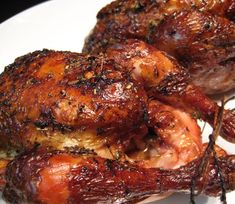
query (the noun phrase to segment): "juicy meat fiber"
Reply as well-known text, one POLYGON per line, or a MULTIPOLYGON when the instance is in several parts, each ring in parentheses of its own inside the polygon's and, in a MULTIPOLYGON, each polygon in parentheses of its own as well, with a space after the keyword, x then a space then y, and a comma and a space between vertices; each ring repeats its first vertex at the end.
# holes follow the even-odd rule
MULTIPOLYGON (((50 152, 42 150, 34 150, 19 157, 8 165, 8 169, 6 174, 7 184, 3 194, 5 199, 12 203, 34 203, 55 204, 96 203, 135 203, 153 194, 158 194, 172 191, 182 191, 189 190, 192 183, 192 178, 196 175, 198 170, 197 166, 200 162, 200 158, 176 170, 168 170, 149 168, 151 169, 143 168, 140 166, 131 164, 127 162, 123 163, 113 160, 109 160, 93 155, 83 154, 74 152, 54 151, 50 152)), ((203 175, 196 181, 196 190, 207 195, 217 195, 221 194, 220 178, 218 175, 218 169, 211 158, 203 175)), ((225 187, 228 191, 234 189, 235 160, 234 156, 219 157, 219 162, 224 177, 225 187)))
POLYGON ((205 93, 210 94, 216 94, 230 90, 235 88, 234 80, 235 76, 235 24, 231 21, 234 17, 235 9, 235 0, 227 1, 177 1, 173 0, 165 1, 137 0, 139 1, 129 0, 126 1, 118 0, 112 3, 101 10, 97 16, 98 20, 96 25, 86 40, 83 50, 86 53, 95 53, 104 52, 111 45, 129 39, 139 39, 153 45, 157 48, 168 53, 173 56, 184 66, 188 69, 195 84, 202 87, 205 93))

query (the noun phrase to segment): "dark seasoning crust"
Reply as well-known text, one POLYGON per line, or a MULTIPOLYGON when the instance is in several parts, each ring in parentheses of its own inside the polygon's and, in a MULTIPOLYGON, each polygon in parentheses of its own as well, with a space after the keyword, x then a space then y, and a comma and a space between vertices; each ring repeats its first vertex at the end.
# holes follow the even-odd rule
MULTIPOLYGON (((168 66, 159 64, 156 67, 158 75, 154 76, 155 85, 144 85, 147 92, 149 98, 157 99, 162 102, 185 110, 193 115, 200 115, 202 119, 208 122, 212 125, 214 124, 214 118, 218 107, 216 103, 205 96, 199 88, 192 84, 189 76, 187 71, 176 62, 176 60, 171 57, 167 54, 163 52, 160 53, 153 47, 144 43, 144 42, 138 40, 134 40, 130 39, 114 45, 109 47, 106 51, 108 57, 114 59, 115 62, 133 71, 136 61, 142 63, 145 61, 150 62, 158 62, 158 58, 164 56, 164 59, 169 59, 173 67, 168 70, 167 69, 168 66), (163 65, 163 69, 161 68, 163 65)), ((235 127, 233 121, 235 117, 235 113, 232 111, 225 111, 224 118, 224 124, 222 127, 221 133, 223 137, 230 141, 234 141, 233 136, 234 135, 233 131, 235 127)), ((151 66, 146 65, 150 70, 155 68, 151 66)), ((136 80, 141 81, 141 78, 136 80)))
POLYGON ((145 36, 147 36, 147 40, 151 40, 149 36, 152 36, 148 33, 152 33, 153 29, 157 27, 161 23, 163 23, 165 17, 176 11, 180 11, 190 9, 195 10, 208 11, 217 15, 221 16, 225 16, 229 18, 233 18, 235 10, 235 4, 233 0, 229 1, 217 2, 211 8, 209 2, 207 6, 206 1, 183 1, 175 2, 168 0, 169 1, 141 0, 131 0, 127 1, 123 0, 119 0, 113 2, 102 9, 97 13, 98 22, 94 30, 94 35, 90 35, 87 39, 86 43, 84 47, 84 52, 97 51, 105 48, 111 42, 118 40, 119 36, 122 40, 126 38, 135 38, 145 40, 145 36), (106 29, 107 32, 102 32, 102 36, 104 33, 103 40, 99 38, 102 37, 99 32, 95 34, 95 30, 102 31, 102 29, 106 29), (167 9, 171 7, 171 5, 173 9, 167 9), (135 26, 134 30, 131 26, 135 26), (95 43, 92 43, 94 39, 95 43), (107 27, 105 25, 107 22, 107 27))
MULTIPOLYGON (((154 54, 154 49, 136 41, 134 47, 131 42, 121 46, 127 53, 119 58, 106 60, 105 55, 95 56, 85 55, 67 52, 47 51, 32 53, 16 60, 14 64, 9 66, 1 76, 0 80, 5 82, 0 90, 6 94, 2 97, 1 116, 2 125, 10 115, 14 122, 7 121, 6 125, 9 130, 14 131, 17 124, 19 132, 10 132, 6 134, 4 126, 0 126, 1 136, 5 136, 5 144, 17 149, 23 150, 32 147, 37 143, 44 146, 40 139, 46 139, 48 149, 39 151, 35 149, 20 156, 10 164, 7 173, 7 185, 4 192, 4 197, 17 203, 26 201, 39 202, 43 193, 38 189, 33 188, 33 194, 31 194, 32 188, 28 183, 48 180, 42 172, 53 167, 57 152, 50 149, 58 149, 56 141, 61 134, 64 139, 77 130, 81 132, 94 128, 100 137, 108 135, 104 140, 110 139, 108 145, 115 141, 118 145, 120 141, 116 141, 116 137, 110 137, 110 133, 118 133, 118 137, 126 137, 139 126, 148 122, 147 101, 147 95, 151 95, 151 89, 155 90, 152 97, 158 96, 160 100, 171 100, 179 95, 188 98, 188 85, 194 93, 198 89, 192 88, 187 79, 187 74, 179 70, 179 66, 173 61, 173 73, 164 72, 162 80, 156 87, 150 87, 146 91, 140 81, 135 81, 132 75, 133 67, 127 56, 130 47, 139 50, 133 57, 145 57, 143 53, 154 54), (66 113, 67 108, 60 115, 60 111, 67 107, 76 110, 75 114, 79 119, 70 118, 73 112, 66 113), (166 86, 171 86, 173 90, 166 92, 157 86, 162 83, 166 86), (181 77, 174 77, 173 85, 167 80, 173 74, 181 77), (97 111, 99 116, 88 113, 87 108, 93 111, 97 111), (130 63, 124 70, 121 63, 130 63), (75 106, 73 100, 74 92, 77 98, 75 106), (37 164, 38 160, 42 162, 45 154, 45 162, 37 164), (19 183, 15 183, 15 177, 19 177, 19 183), (66 99, 60 107, 59 102, 66 99), (112 112, 111 117, 105 114, 112 112), (17 170, 25 168, 21 173, 17 170), (99 104, 94 106, 94 100, 99 104), (31 136, 37 134, 36 139, 31 136), (30 102, 31 98, 36 99, 30 102), (112 109, 117 107, 120 109, 112 109)), ((114 202, 119 199, 123 202, 134 202, 145 198, 154 192, 164 192, 174 188, 178 190, 189 190, 192 168, 196 167, 192 162, 176 171, 170 170, 153 169, 147 170, 126 162, 123 168, 122 160, 112 161, 98 157, 81 157, 81 155, 70 153, 77 147, 72 147, 58 152, 64 156, 77 167, 70 169, 67 175, 71 175, 71 180, 65 180, 66 188, 69 187, 69 196, 70 202, 108 200, 112 197, 114 202), (100 174, 115 184, 114 188, 101 179, 95 179, 95 183, 79 183, 81 178, 93 179, 100 174), (163 180, 162 175, 169 176, 169 180, 163 180), (175 180, 175 175, 181 175, 177 180, 175 180), (146 180, 146 175, 153 180, 146 180), (139 185, 140 180, 144 186, 139 185), (75 164, 73 158, 77 158, 75 164), (106 195, 101 194, 107 191, 106 195), (158 185, 156 190, 156 181, 158 185)), ((208 195, 215 195, 220 192, 219 184, 215 183, 207 191, 207 183, 200 183, 204 180, 199 178, 198 188, 208 195), (202 189, 201 185, 206 187, 202 189)), ((234 160, 233 156, 219 159, 224 163, 226 173, 233 173, 234 167, 234 160)), ((214 183, 215 165, 211 164, 212 179, 214 183)), ((228 185, 233 185, 233 180, 226 177, 228 185)), ((92 150, 84 153, 94 155, 92 150)), ((207 100, 203 94, 200 99, 207 100)), ((161 53, 162 58, 168 56, 161 53)), ((204 115, 204 116, 209 113, 205 111, 204 115)))

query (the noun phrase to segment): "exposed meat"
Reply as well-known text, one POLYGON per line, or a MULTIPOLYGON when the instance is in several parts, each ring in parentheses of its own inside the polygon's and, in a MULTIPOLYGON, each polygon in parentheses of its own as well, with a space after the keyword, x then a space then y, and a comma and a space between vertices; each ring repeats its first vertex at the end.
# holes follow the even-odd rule
POLYGON ((188 69, 194 83, 202 87, 204 92, 208 94, 216 94, 230 90, 235 88, 235 63, 234 59, 235 55, 235 27, 234 23, 226 18, 234 19, 235 1, 173 1, 154 1, 148 0, 142 1, 126 0, 128 1, 117 0, 100 11, 98 15, 98 21, 95 27, 86 40, 83 51, 87 53, 93 53, 104 52, 111 45, 131 38, 140 39, 168 53, 173 56, 184 66, 188 69))
POLYGON ((148 109, 149 118, 148 127, 152 127, 153 132, 142 138, 136 137, 131 138, 137 147, 133 150, 126 151, 129 161, 134 162, 138 161, 138 164, 141 164, 141 167, 152 168, 175 169, 188 163, 199 157, 203 154, 204 150, 204 145, 202 144, 201 131, 195 119, 191 117, 191 115, 167 105, 165 105, 155 100, 149 102, 148 109))
MULTIPOLYGON (((188 191, 192 183, 192 179, 197 173, 200 159, 197 159, 181 168, 173 170, 167 170, 151 168, 143 168, 140 166, 131 164, 127 162, 123 163, 113 160, 104 159, 94 155, 82 155, 78 153, 72 153, 60 151, 53 151, 36 150, 26 153, 18 157, 8 165, 8 169, 6 174, 7 184, 3 194, 5 199, 11 203, 43 203, 47 204, 84 203, 134 203, 147 197, 153 194, 158 194, 171 191, 188 191)), ((196 190, 207 195, 218 195, 221 193, 219 173, 212 158, 208 163, 207 167, 203 175, 196 181, 196 190)), ((226 156, 220 157, 218 161, 221 166, 223 176, 226 184, 225 187, 227 191, 234 190, 235 156, 226 156)))
MULTIPOLYGON (((138 158, 145 167, 154 167, 168 169, 173 169, 178 167, 183 166, 197 158, 201 156, 203 152, 203 147, 200 128, 197 123, 196 120, 191 117, 191 115, 169 106, 163 104, 156 101, 151 101, 148 108, 149 114, 149 126, 153 128, 158 138, 154 140, 152 138, 151 142, 155 144, 150 143, 153 147, 149 149, 152 155, 148 155, 148 149, 145 149, 144 154, 141 155, 146 155, 150 157, 149 161, 144 157, 138 158)), ((141 156, 138 151, 137 155, 141 156)))

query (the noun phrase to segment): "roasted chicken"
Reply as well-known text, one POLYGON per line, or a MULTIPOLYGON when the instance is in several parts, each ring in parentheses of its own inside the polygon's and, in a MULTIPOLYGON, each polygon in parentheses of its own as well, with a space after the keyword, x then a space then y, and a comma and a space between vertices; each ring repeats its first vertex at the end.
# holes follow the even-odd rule
POLYGON ((229 155, 215 143, 215 130, 210 136, 210 144, 203 144, 201 136, 201 131, 196 119, 201 119, 220 131, 221 136, 231 142, 235 142, 235 110, 224 110, 222 115, 220 106, 205 95, 227 91, 235 87, 235 24, 235 0, 220 1, 214 0, 207 1, 195 0, 189 1, 137 0, 116 0, 98 13, 98 22, 87 40, 82 54, 65 51, 41 50, 17 58, 14 63, 9 65, 0 76, 0 188, 6 201, 10 203, 76 204, 81 203, 136 203, 154 195, 166 196, 173 192, 202 193, 209 196, 217 196, 235 189, 235 155, 229 155), (216 122, 221 117, 221 129, 216 122))
POLYGON ((147 0, 116 0, 101 10, 97 15, 98 21, 96 25, 86 40, 83 50, 86 53, 94 53, 105 52, 108 47, 116 43, 122 42, 130 38, 142 40, 169 54, 177 59, 180 64, 187 68, 192 78, 194 84, 201 87, 206 94, 218 94, 235 88, 235 26, 234 22, 235 10, 235 0, 229 0, 224 1, 214 0, 207 0, 209 1, 195 0, 189 1, 185 0, 179 1, 171 0, 167 1, 161 0, 157 1, 147 0))
MULTIPOLYGON (((105 54, 95 55, 89 55, 67 52, 46 50, 33 52, 19 58, 12 64, 7 67, 0 77, 0 134, 1 148, 8 156, 12 151, 23 152, 9 163, 10 158, 2 158, 0 172, 6 172, 6 178, 0 177, 0 182, 4 197, 8 202, 15 203, 33 202, 52 203, 127 202, 133 202, 141 200, 153 194, 189 190, 192 180, 195 176, 200 159, 204 153, 205 146, 202 142, 200 129, 197 124, 195 114, 200 112, 201 118, 213 124, 219 106, 208 98, 195 86, 189 82, 187 73, 175 60, 164 53, 140 41, 131 40, 123 44, 118 44, 109 48, 105 54), (60 193, 56 196, 49 189, 60 193), (159 178, 159 187, 155 184, 159 178), (113 185, 106 185, 109 180, 113 185), (177 181, 175 175, 180 175, 177 181), (119 185, 120 191, 115 190, 119 185)), ((204 194, 215 196, 221 194, 219 178, 214 161, 210 158, 206 170, 197 184, 196 189, 204 194), (203 176, 209 177, 207 181, 202 181, 203 176)), ((221 149, 219 162, 222 166, 227 191, 234 189, 234 156, 229 156, 221 149)), ((227 140, 234 141, 235 135, 235 123, 233 111, 226 110, 221 133, 227 140)))
MULTIPOLYGON (((50 143, 57 148, 75 141, 84 142, 81 135, 104 135, 121 134, 126 136, 148 120, 148 109, 149 97, 160 100, 183 110, 191 114, 199 115, 205 120, 212 124, 218 107, 215 103, 201 93, 199 89, 189 83, 187 79, 187 73, 178 65, 174 59, 169 58, 163 53, 139 41, 123 45, 119 44, 117 49, 111 49, 107 54, 110 59, 101 54, 99 57, 68 52, 58 52, 46 50, 32 53, 18 59, 6 69, 0 77, 0 102, 1 106, 0 113, 0 138, 2 147, 12 146, 19 149, 31 147, 38 143, 50 143), (69 136, 65 141, 64 134, 69 136)), ((234 142, 235 134, 235 115, 232 111, 226 110, 222 131, 224 138, 234 142)))

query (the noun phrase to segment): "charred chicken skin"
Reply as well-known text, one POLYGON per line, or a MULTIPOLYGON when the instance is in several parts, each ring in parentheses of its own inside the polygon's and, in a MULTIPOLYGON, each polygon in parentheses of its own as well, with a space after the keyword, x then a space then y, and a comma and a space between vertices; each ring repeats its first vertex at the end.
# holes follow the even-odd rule
MULTIPOLYGON (((32 53, 19 58, 12 64, 7 67, 0 77, 0 132, 1 148, 6 152, 10 150, 17 150, 25 153, 17 157, 6 167, 7 161, 1 160, 0 172, 6 172, 6 179, 0 177, 0 183, 4 191, 4 197, 8 202, 17 203, 31 202, 57 203, 122 202, 134 202, 148 197, 153 194, 189 190, 191 182, 204 149, 201 139, 201 131, 192 115, 195 110, 200 112, 203 119, 210 122, 214 120, 218 106, 208 98, 196 87, 188 81, 187 74, 173 58, 140 41, 131 41, 126 44, 119 44, 109 48, 106 54, 94 55, 87 55, 69 52, 45 50, 32 53), (51 193, 47 189, 58 189, 58 197, 51 193), (179 175, 179 179, 174 181, 175 175, 179 175), (107 181, 111 181, 113 185, 107 185, 107 181), (194 99, 200 97, 200 103, 194 99), (34 146, 41 146, 38 151, 34 146), (155 187, 158 180, 160 186, 155 187), (143 182, 143 188, 138 184, 143 182), (100 184, 105 187, 99 189, 100 184), (118 185, 120 189, 116 191, 118 185)), ((221 193, 218 174, 214 162, 210 161, 204 175, 210 176, 208 180, 199 179, 196 189, 204 194, 216 196, 221 193)), ((222 166, 227 190, 233 190, 234 156, 228 156, 221 150, 220 162, 222 166)), ((227 110, 223 121, 222 131, 224 138, 234 142, 234 112, 227 110)))
POLYGON ((136 0, 117 0, 104 8, 97 14, 98 22, 86 40, 83 50, 86 53, 95 53, 104 52, 109 46, 123 41, 130 38, 142 40, 150 44, 176 58, 181 65, 188 69, 194 83, 198 86, 202 87, 205 94, 218 94, 235 88, 235 63, 234 59, 235 55, 235 25, 233 21, 235 14, 235 0, 219 1, 214 0, 204 1, 178 1, 172 0, 166 1, 136 0))
MULTIPOLYGON (((101 9, 98 13, 97 17, 100 19, 106 18, 107 17, 112 18, 114 14, 120 14, 124 15, 124 13, 129 13, 130 15, 139 14, 148 21, 154 18, 155 21, 157 22, 161 21, 164 17, 173 13, 177 11, 188 10, 198 10, 203 12, 207 12, 224 17, 230 20, 234 21, 235 8, 235 4, 234 0, 222 0, 224 1, 216 0, 205 0, 207 1, 199 0, 183 0, 179 1, 173 0, 166 0, 168 1, 160 0, 155 1, 153 0, 137 0, 139 1, 131 0, 115 0, 108 5, 101 9)), ((137 25, 141 27, 144 25, 137 25)))

